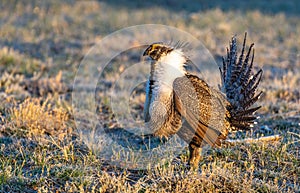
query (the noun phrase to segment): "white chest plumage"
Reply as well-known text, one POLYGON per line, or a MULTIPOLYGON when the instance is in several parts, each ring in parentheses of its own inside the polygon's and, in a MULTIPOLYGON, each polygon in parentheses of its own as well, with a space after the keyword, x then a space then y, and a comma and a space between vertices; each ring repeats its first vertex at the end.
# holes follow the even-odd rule
POLYGON ((155 82, 154 86, 153 91, 154 96, 158 95, 161 93, 165 94, 170 93, 173 91, 172 85, 174 81, 176 78, 184 76, 186 72, 184 68, 185 62, 186 64, 186 59, 181 50, 173 50, 168 54, 164 56, 163 56, 155 63, 151 65, 155 65, 154 69, 153 78, 155 82))
POLYGON ((144 111, 145 119, 147 122, 153 113, 152 109, 158 105, 162 108, 156 108, 158 109, 166 109, 163 111, 167 112, 171 101, 171 98, 173 94, 173 83, 176 78, 184 76, 186 72, 184 68, 187 59, 186 58, 183 53, 180 49, 175 49, 166 55, 162 56, 159 60, 152 63, 152 70, 150 79, 154 82, 152 86, 150 84, 150 80, 147 81, 146 97, 145 107, 144 111))

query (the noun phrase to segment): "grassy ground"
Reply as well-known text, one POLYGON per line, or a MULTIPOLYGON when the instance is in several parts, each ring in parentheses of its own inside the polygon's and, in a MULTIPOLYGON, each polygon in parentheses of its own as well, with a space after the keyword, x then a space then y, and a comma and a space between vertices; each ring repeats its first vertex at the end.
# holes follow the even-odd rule
MULTIPOLYGON (((300 143, 300 37, 300 5, 298 1, 251 1, 251 3, 228 1, 215 1, 211 3, 188 1, 178 2, 171 0, 159 5, 157 0, 141 3, 124 0, 107 2, 97 1, 15 1, 3 0, 0 5, 0 166, 0 192, 189 192, 300 192, 300 143), (258 136, 264 134, 279 134, 284 138, 280 141, 268 144, 242 144, 232 147, 223 147, 219 149, 211 149, 205 153, 198 173, 189 172, 184 166, 187 158, 185 153, 174 161, 152 169, 132 171, 112 166, 90 150, 78 136, 72 114, 71 90, 78 66, 87 51, 99 40, 114 31, 124 27, 146 23, 158 23, 177 27, 190 33, 201 40, 219 62, 232 35, 237 34, 240 40, 246 30, 250 41, 255 42, 256 64, 264 69, 264 73, 261 88, 265 94, 258 103, 263 106, 258 113, 261 118, 253 131, 245 134, 249 136, 258 136)), ((100 89, 97 96, 99 95, 98 114, 103 127, 111 127, 113 116, 100 89)), ((113 82, 113 77, 109 77, 105 83, 109 87, 113 82)), ((138 102, 142 104, 143 98, 138 102)))

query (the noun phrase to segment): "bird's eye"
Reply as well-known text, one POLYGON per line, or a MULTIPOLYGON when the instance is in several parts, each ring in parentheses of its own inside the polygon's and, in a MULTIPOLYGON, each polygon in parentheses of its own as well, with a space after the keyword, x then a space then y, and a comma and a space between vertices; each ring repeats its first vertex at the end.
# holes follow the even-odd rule
POLYGON ((151 45, 151 47, 150 45, 148 49, 146 49, 150 52, 148 53, 152 52, 153 48, 153 45, 151 45))

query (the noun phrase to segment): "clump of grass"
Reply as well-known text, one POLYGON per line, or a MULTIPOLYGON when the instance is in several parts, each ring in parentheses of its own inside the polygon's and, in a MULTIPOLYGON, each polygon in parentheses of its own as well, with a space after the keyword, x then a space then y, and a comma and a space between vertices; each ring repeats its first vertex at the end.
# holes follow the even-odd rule
POLYGON ((50 93, 51 94, 59 94, 64 93, 67 91, 67 87, 62 81, 62 71, 60 71, 53 77, 47 77, 43 78, 42 79, 43 71, 38 74, 35 74, 35 76, 28 80, 23 81, 22 84, 24 87, 31 95, 36 96, 46 96, 50 93))
POLYGON ((0 72, 4 70, 10 73, 25 74, 23 75, 30 76, 41 68, 42 64, 41 62, 35 59, 26 57, 26 56, 21 54, 13 49, 7 47, 3 47, 0 51, 0 72))
POLYGON ((52 106, 49 100, 42 101, 41 99, 32 98, 28 98, 18 106, 12 108, 11 111, 10 117, 13 128, 17 131, 23 131, 24 134, 28 136, 39 136, 44 134, 57 135, 60 137, 66 136, 68 128, 67 123, 69 119, 67 112, 62 108, 57 108, 52 106))
POLYGON ((23 74, 19 74, 9 73, 6 71, 5 71, 0 78, 0 92, 4 92, 6 94, 4 95, 9 95, 14 96, 14 97, 19 99, 24 98, 30 96, 30 94, 25 90, 23 86, 21 86, 22 82, 26 79, 25 78, 23 74))

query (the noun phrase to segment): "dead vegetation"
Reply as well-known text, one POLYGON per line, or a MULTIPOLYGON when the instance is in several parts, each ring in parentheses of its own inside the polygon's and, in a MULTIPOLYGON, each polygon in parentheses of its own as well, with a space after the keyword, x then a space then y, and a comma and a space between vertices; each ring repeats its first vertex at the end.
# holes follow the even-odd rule
MULTIPOLYGON (((143 6, 138 3, 123 1, 118 5, 95 1, 91 2, 55 1, 42 3, 34 0, 26 2, 13 2, 4 0, 1 4, 0 21, 0 185, 0 192, 300 192, 300 170, 300 96, 299 92, 300 75, 299 48, 300 42, 299 3, 295 2, 286 4, 287 10, 281 10, 282 5, 279 1, 273 5, 267 2, 260 2, 259 7, 246 9, 248 5, 238 4, 238 10, 229 9, 227 3, 203 5, 203 9, 195 10, 192 0, 186 10, 182 9, 172 1, 161 6, 143 6), (251 41, 255 42, 256 57, 255 61, 264 71, 261 87, 264 93, 260 103, 263 107, 259 110, 260 119, 257 126, 249 132, 233 134, 230 138, 235 140, 250 137, 261 137, 271 135, 281 135, 281 140, 270 143, 243 143, 233 146, 225 146, 219 149, 208 149, 205 153, 198 172, 190 172, 186 167, 187 156, 185 151, 181 156, 154 168, 146 170, 127 170, 111 165, 92 151, 78 137, 72 113, 71 89, 78 66, 82 58, 95 41, 120 28, 142 23, 161 23, 177 27, 194 35, 203 42, 219 62, 230 37, 234 34, 242 35, 247 30, 251 41), (269 12, 263 12, 266 7, 269 12)), ((109 128, 116 122, 109 106, 109 100, 103 90, 112 88, 115 77, 110 75, 104 83, 100 82, 101 89, 97 91, 97 111, 100 125, 109 128)), ((143 94, 130 100, 133 114, 142 112, 143 94)), ((130 61, 125 57, 120 62, 126 66, 130 61)), ((125 69, 112 69, 119 73, 125 69)))
POLYGON ((42 101, 40 99, 32 98, 28 98, 23 102, 16 107, 13 107, 10 113, 10 121, 12 125, 13 132, 17 133, 23 131, 25 135, 30 137, 35 136, 40 136, 44 134, 61 137, 62 139, 61 135, 67 135, 67 122, 69 117, 65 109, 52 107, 48 100, 42 101))

